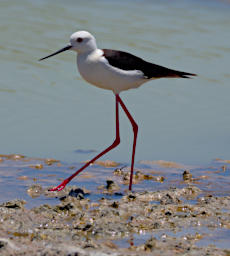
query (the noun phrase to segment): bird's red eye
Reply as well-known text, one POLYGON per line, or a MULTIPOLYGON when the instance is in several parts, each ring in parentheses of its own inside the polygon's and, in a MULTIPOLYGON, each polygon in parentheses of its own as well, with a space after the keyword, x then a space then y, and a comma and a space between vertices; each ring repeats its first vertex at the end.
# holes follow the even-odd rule
POLYGON ((83 41, 83 38, 79 38, 81 37, 77 38, 77 40, 76 41, 80 43, 83 41))

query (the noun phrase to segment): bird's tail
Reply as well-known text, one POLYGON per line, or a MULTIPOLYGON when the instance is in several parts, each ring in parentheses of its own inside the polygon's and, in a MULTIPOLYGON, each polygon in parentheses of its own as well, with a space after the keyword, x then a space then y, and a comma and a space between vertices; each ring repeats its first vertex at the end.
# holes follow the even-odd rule
POLYGON ((192 78, 192 76, 196 76, 196 74, 184 72, 172 69, 167 68, 162 66, 151 63, 147 63, 146 66, 147 66, 146 70, 148 71, 147 74, 148 77, 151 78, 192 78))
POLYGON ((178 71, 174 71, 170 74, 169 75, 170 77, 181 78, 192 78, 192 76, 198 76, 196 74, 184 72, 178 71))

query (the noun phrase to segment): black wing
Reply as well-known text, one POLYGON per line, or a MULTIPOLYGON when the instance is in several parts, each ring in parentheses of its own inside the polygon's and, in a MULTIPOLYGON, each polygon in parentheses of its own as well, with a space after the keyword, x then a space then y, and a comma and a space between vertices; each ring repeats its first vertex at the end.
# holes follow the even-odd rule
POLYGON ((195 74, 178 71, 170 69, 148 62, 147 62, 140 58, 129 53, 121 51, 107 49, 103 49, 104 54, 103 55, 108 61, 110 65, 125 70, 139 70, 143 72, 145 77, 150 78, 148 79, 155 78, 172 77, 191 78, 188 76, 196 76, 195 74))

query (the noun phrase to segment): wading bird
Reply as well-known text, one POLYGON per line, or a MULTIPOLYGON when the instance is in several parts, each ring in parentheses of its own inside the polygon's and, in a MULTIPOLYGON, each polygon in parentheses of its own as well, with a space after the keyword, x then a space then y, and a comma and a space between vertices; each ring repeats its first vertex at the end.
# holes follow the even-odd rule
POLYGON ((138 88, 142 84, 154 79, 163 78, 189 78, 196 75, 195 74, 183 72, 166 68, 146 61, 127 52, 108 49, 101 49, 97 48, 96 40, 93 35, 86 31, 79 31, 72 34, 70 38, 70 43, 65 47, 45 57, 40 59, 40 61, 48 58, 65 51, 70 50, 77 52, 77 63, 78 69, 81 75, 86 81, 95 86, 104 89, 110 90, 115 94, 116 127, 116 136, 113 143, 103 151, 88 162, 73 174, 62 182, 60 185, 50 190, 51 191, 61 191, 71 180, 88 166, 102 156, 120 144, 119 127, 119 104, 127 116, 132 126, 134 135, 132 154, 129 187, 130 191, 132 188, 132 184, 135 154, 138 126, 129 112, 119 95, 120 92, 134 88, 138 88))

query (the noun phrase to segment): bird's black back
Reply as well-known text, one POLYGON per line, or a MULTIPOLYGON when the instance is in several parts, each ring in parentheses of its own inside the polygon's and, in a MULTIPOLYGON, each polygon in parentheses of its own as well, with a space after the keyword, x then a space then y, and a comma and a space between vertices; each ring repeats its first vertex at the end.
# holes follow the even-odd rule
POLYGON ((195 74, 178 71, 166 68, 146 61, 136 56, 126 52, 114 50, 107 49, 103 49, 104 54, 103 55, 108 61, 110 65, 111 65, 120 69, 127 70, 138 70, 142 71, 145 77, 149 79, 153 78, 174 77, 189 78, 189 76, 195 76, 195 74))

